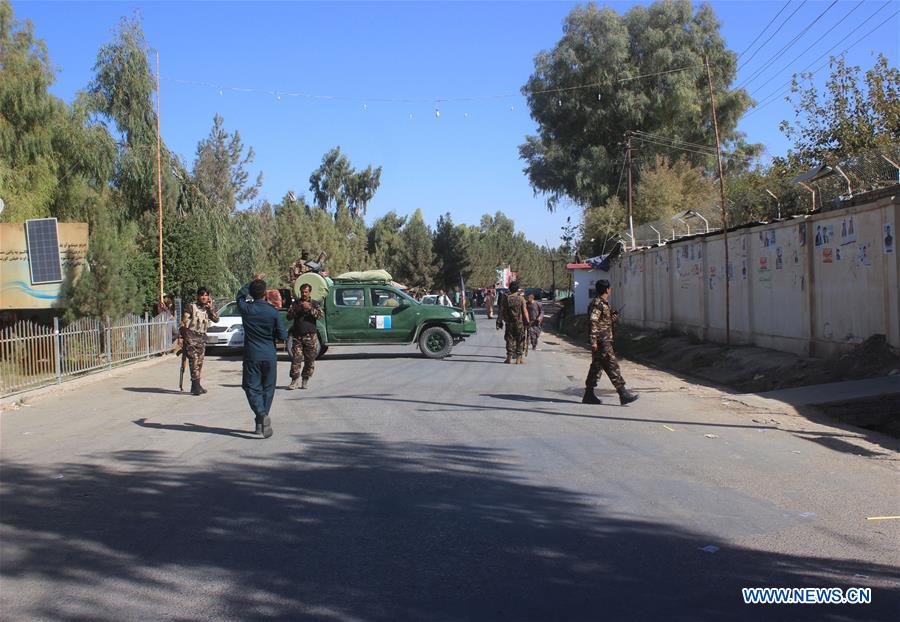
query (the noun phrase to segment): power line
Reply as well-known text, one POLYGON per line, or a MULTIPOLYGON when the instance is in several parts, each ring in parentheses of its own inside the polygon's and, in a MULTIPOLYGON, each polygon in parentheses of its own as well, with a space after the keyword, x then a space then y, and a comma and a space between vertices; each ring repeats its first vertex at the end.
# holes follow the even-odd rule
POLYGON ((790 4, 791 0, 787 0, 780 10, 776 14, 766 25, 762 30, 756 37, 737 57, 737 60, 746 53, 753 46, 772 24, 784 11, 790 4))
POLYGON ((754 80, 770 66, 770 64, 777 60, 782 56, 810 30, 817 22, 837 4, 838 0, 833 0, 831 4, 822 12, 808 25, 790 41, 771 57, 753 74, 740 85, 736 89, 748 84, 754 80))
MULTIPOLYGON (((772 75, 777 75, 787 68, 792 65, 801 58, 814 47, 826 36, 833 30, 839 26, 843 25, 848 17, 864 4, 866 0, 860 0, 860 2, 854 7, 831 27, 826 32, 821 34, 818 39, 809 46, 801 53, 774 74, 772 75)), ((751 96, 763 88, 762 86, 750 93, 751 96)))
MULTIPOLYGON (((710 147, 711 151, 708 152, 670 144, 638 135, 633 131, 637 140, 658 146, 684 151, 706 156, 712 157, 716 155, 715 148, 710 147)), ((742 156, 734 154, 723 153, 723 157, 727 159, 746 161, 751 161, 757 158, 757 156, 742 156)))
MULTIPOLYGON (((363 103, 403 103, 412 104, 419 103, 436 104, 452 102, 462 102, 504 99, 524 97, 522 93, 509 93, 492 95, 434 98, 391 98, 329 95, 283 90, 264 89, 230 86, 200 81, 171 78, 162 79, 176 83, 211 88, 219 91, 220 95, 227 91, 262 94, 273 96, 279 99, 290 97, 319 100, 348 101, 363 103)), ((591 83, 565 87, 543 89, 529 92, 529 94, 540 94, 561 93, 583 89, 589 89, 646 78, 672 74, 702 67, 702 65, 689 65, 687 66, 631 76, 625 76, 607 81, 591 83)))
MULTIPOLYGON (((745 117, 750 115, 769 105, 775 101, 782 95, 790 91, 792 80, 790 80, 764 98, 763 102, 745 115, 745 117)), ((860 24, 843 39, 797 73, 804 73, 814 64, 826 56, 836 48, 851 35, 858 30, 878 13, 892 3, 888 2, 876 11, 860 24)), ((895 16, 900 15, 900 10, 896 12, 880 23, 868 32, 849 45, 839 53, 842 54, 847 52, 880 28, 891 21, 895 16)), ((830 60, 810 73, 813 75, 828 66, 830 60)))
POLYGON ((699 143, 695 143, 675 138, 669 137, 664 135, 645 132, 638 130, 632 130, 633 133, 653 138, 668 140, 689 146, 708 149, 715 151, 714 147, 710 145, 699 143))
POLYGON ((799 6, 784 20, 781 23, 777 29, 767 38, 748 59, 738 66, 738 70, 751 61, 762 49, 784 26, 806 3, 807 0, 803 0, 799 6))

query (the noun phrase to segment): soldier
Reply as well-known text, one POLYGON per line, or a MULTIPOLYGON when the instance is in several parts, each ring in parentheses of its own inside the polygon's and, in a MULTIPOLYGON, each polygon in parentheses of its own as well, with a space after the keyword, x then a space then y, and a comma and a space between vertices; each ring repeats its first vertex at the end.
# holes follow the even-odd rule
POLYGON ((496 325, 498 330, 503 328, 505 321, 505 338, 507 355, 504 363, 524 364, 524 351, 526 335, 526 327, 530 322, 525 300, 519 291, 517 282, 511 282, 509 286, 509 294, 500 299, 498 317, 496 325))
POLYGON ((484 299, 484 303, 486 308, 487 314, 487 319, 493 319, 494 306, 495 300, 495 289, 488 289, 485 294, 484 299))
POLYGON ((292 360, 290 374, 292 381, 288 388, 289 390, 302 389, 307 389, 309 380, 314 372, 318 346, 316 322, 324 316, 324 311, 319 302, 311 299, 311 284, 304 283, 300 288, 300 298, 292 304, 287 314, 287 320, 293 319, 293 324, 290 330, 293 339, 291 349, 292 360), (298 384, 301 379, 301 364, 303 364, 302 377, 302 385, 298 384))
POLYGON ((612 288, 607 280, 597 281, 596 290, 596 296, 590 304, 589 309, 592 360, 586 380, 586 386, 582 402, 586 404, 602 404, 601 400, 596 396, 594 391, 601 369, 605 372, 616 389, 619 395, 621 405, 626 405, 637 400, 639 396, 627 390, 624 380, 621 375, 613 347, 613 325, 618 321, 618 312, 613 311, 608 301, 612 288))
POLYGON ((205 355, 206 335, 209 325, 220 320, 208 290, 204 287, 200 287, 197 291, 197 301, 192 303, 183 314, 179 333, 183 341, 182 346, 190 363, 191 383, 191 394, 196 396, 207 393, 207 390, 200 385, 201 373, 205 355))

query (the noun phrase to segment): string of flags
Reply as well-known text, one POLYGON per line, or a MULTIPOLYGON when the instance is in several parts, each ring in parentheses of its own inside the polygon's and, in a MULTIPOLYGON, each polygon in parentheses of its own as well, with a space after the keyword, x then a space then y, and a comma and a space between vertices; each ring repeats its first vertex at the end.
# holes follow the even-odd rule
MULTIPOLYGON (((432 104, 434 117, 439 120, 442 115, 440 104, 451 103, 465 103, 502 100, 527 97, 522 93, 506 93, 491 95, 433 98, 413 97, 365 97, 318 94, 303 92, 230 86, 201 81, 162 77, 160 79, 173 83, 213 89, 217 91, 219 96, 224 96, 226 92, 261 94, 274 97, 278 102, 288 98, 293 98, 320 101, 349 102, 361 103, 362 112, 368 112, 370 103, 399 104, 432 104)), ((529 95, 552 94, 561 94, 571 91, 589 89, 598 89, 612 84, 646 78, 661 76, 703 67, 703 65, 692 65, 656 72, 620 77, 606 81, 563 87, 531 91, 529 95)), ((557 97, 557 106, 563 106, 563 97, 557 97)), ((470 116, 470 111, 466 110, 462 114, 467 120, 470 116)), ((509 106, 509 112, 514 112, 517 107, 513 104, 509 106)), ((414 112, 409 112, 409 120, 415 119, 414 112)), ((602 102, 602 94, 598 91, 597 100, 602 102)))

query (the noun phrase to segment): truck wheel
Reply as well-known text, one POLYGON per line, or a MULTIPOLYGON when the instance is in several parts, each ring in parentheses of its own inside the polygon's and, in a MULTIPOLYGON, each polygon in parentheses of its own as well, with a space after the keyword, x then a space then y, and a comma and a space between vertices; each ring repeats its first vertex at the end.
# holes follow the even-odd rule
POLYGON ((434 359, 440 359, 449 355, 453 345, 453 341, 449 332, 444 328, 437 326, 433 326, 424 330, 420 336, 419 341, 419 346, 421 351, 426 357, 434 359))

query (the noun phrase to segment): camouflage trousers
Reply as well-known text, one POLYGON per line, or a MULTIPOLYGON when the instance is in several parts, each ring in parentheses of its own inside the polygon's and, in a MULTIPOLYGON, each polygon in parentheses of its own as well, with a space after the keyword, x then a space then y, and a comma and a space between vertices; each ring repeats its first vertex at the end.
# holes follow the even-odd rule
POLYGON ((526 335, 524 325, 516 322, 507 322, 505 326, 505 335, 506 351, 507 357, 513 359, 523 357, 524 353, 526 335))
POLYGON ((199 381, 201 378, 201 374, 205 356, 205 336, 199 333, 188 337, 183 340, 183 347, 188 359, 190 370, 190 376, 192 381, 199 381))
POLYGON ((621 374, 612 343, 608 343, 600 342, 598 349, 592 352, 592 360, 586 380, 585 386, 591 389, 597 386, 599 376, 601 371, 605 371, 611 382, 616 389, 618 391, 625 387, 625 382, 621 374))
POLYGON ((292 359, 290 373, 290 378, 295 379, 301 376, 301 365, 303 366, 302 373, 302 377, 307 379, 312 377, 315 369, 315 363, 318 347, 317 333, 310 333, 298 337, 294 337, 292 341, 291 354, 292 359))

